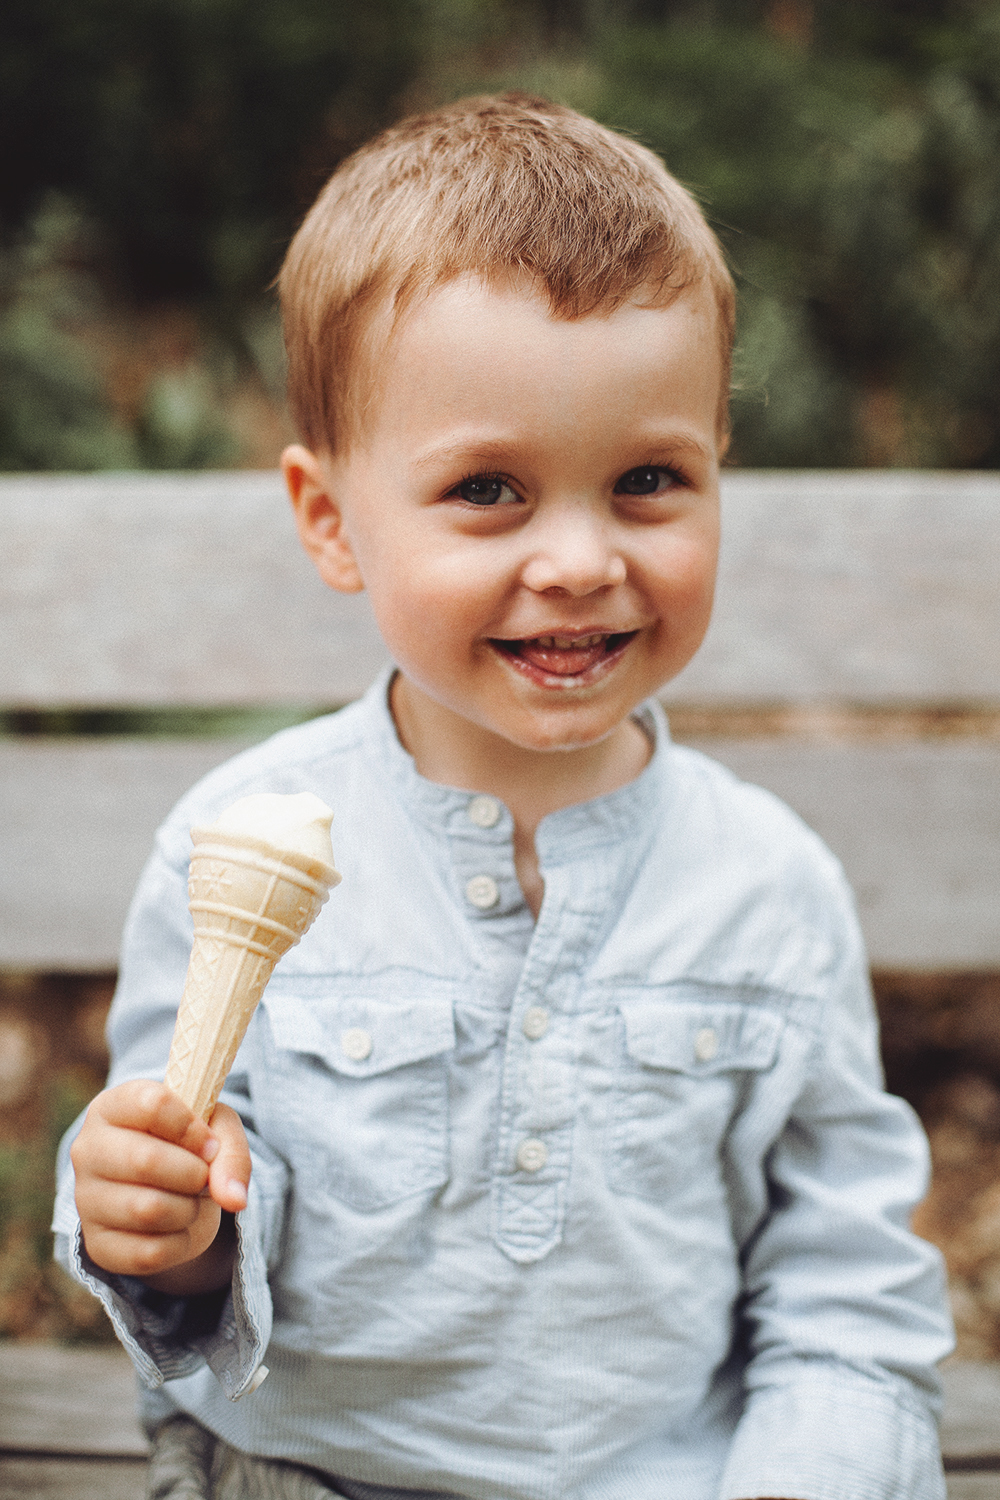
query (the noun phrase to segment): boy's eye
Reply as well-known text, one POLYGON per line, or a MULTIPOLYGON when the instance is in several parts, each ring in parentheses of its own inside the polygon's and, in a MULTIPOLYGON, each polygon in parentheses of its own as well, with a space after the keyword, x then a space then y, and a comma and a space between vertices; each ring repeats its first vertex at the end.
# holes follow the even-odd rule
POLYGON ((503 476, 495 474, 481 474, 467 477, 456 488, 453 492, 469 503, 480 506, 517 503, 519 499, 503 476))
POLYGON ((670 469, 651 466, 641 466, 628 471, 619 478, 614 487, 614 494, 646 495, 659 493, 669 488, 678 481, 678 476, 670 469))

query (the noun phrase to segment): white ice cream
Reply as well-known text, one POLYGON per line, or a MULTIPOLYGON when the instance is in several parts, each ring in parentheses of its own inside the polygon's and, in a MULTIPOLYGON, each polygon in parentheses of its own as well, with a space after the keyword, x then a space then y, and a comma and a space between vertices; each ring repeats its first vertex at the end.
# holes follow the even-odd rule
POLYGON ((332 867, 334 863, 330 832, 333 814, 320 798, 309 792, 295 794, 259 793, 242 798, 225 810, 205 834, 219 837, 223 842, 227 835, 249 836, 266 842, 277 849, 319 860, 332 867))

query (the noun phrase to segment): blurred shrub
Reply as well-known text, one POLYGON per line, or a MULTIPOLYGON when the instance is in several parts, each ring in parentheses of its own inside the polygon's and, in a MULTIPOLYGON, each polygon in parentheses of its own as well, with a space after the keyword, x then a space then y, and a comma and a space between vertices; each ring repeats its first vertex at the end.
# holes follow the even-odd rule
POLYGON ((414 66, 416 12, 413 0, 369 0, 363 5, 336 4, 326 0, 35 0, 31 5, 6 7, 0 67, 0 145, 4 161, 0 215, 7 226, 21 224, 35 211, 40 186, 71 192, 108 229, 118 249, 128 283, 144 295, 237 299, 258 292, 273 270, 293 221, 340 156, 386 121, 394 97, 414 66))
POLYGON ((114 1334, 98 1300, 75 1282, 53 1261, 50 1225, 54 1192, 54 1162, 60 1137, 96 1092, 91 1078, 82 1070, 62 1069, 49 1078, 45 1088, 43 1129, 23 1143, 0 1141, 0 1337, 54 1337, 66 1342, 114 1342, 114 1334))
POLYGON ((163 371, 151 381, 144 406, 140 431, 142 452, 146 467, 171 470, 225 467, 237 457, 236 444, 215 406, 213 387, 207 372, 196 364, 183 369, 163 371))
POLYGON ((40 0, 9 15, 0 63, 0 366, 0 467, 201 466, 271 459, 271 427, 248 459, 247 431, 263 433, 262 400, 280 417, 281 362, 273 313, 260 300, 295 220, 338 159, 391 117, 472 90, 519 85, 562 98, 645 139, 698 194, 727 245, 742 288, 733 456, 750 465, 1000 466, 1000 3, 996 0, 372 0, 363 8, 306 0, 40 0), (131 397, 118 396, 77 311, 104 283, 120 305, 185 304, 202 329, 195 348, 131 377, 131 397), (67 194, 104 236, 100 275, 51 254, 53 225, 67 194))
POLYGON ((80 218, 65 201, 49 194, 21 241, 0 256, 0 469, 51 469, 82 470, 135 467, 141 460, 131 437, 109 410, 103 381, 77 331, 95 311, 96 287, 69 261, 67 253, 80 234, 80 218))
POLYGON ((728 247, 742 290, 739 378, 744 394, 734 407, 736 450, 742 462, 778 465, 876 463, 993 467, 1000 461, 1000 174, 1000 6, 983 6, 960 27, 913 27, 902 58, 843 51, 843 37, 806 49, 758 28, 667 26, 609 30, 595 51, 604 86, 595 106, 602 118, 630 129, 662 153, 673 171, 695 189, 728 247))
POLYGON ((0 470, 178 469, 224 467, 241 459, 242 447, 231 410, 233 394, 254 382, 279 404, 282 366, 278 323, 274 310, 252 305, 226 338, 188 318, 184 337, 158 353, 145 349, 134 306, 113 307, 103 282, 108 250, 94 224, 61 195, 50 192, 20 238, 0 254, 0 470))

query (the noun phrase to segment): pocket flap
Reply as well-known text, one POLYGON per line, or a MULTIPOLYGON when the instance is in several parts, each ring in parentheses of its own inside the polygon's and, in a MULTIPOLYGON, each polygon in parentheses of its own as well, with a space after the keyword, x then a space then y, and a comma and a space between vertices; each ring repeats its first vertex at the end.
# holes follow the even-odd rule
POLYGON ((729 1003, 691 1003, 641 999, 620 1001, 618 1007, 624 1021, 628 1055, 648 1066, 701 1075, 731 1070, 764 1070, 773 1064, 784 1022, 780 1014, 756 1007, 729 1003))
POLYGON ((375 1075, 452 1050, 456 1042, 451 994, 430 994, 394 999, 344 994, 311 997, 307 1000, 293 993, 267 990, 263 1001, 276 1045, 286 1050, 317 1057, 335 1072, 359 1078, 375 1075))

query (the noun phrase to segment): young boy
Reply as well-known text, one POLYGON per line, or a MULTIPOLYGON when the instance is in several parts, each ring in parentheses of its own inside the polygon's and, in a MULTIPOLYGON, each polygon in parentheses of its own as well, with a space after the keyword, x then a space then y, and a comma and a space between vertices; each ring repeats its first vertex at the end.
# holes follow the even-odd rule
POLYGON ((130 916, 110 1032, 115 1066, 74 1143, 55 1218, 66 1263, 103 1300, 148 1387, 146 1418, 160 1433, 151 1494, 495 1500, 940 1500, 934 1364, 950 1347, 938 1256, 906 1227, 925 1184, 925 1144, 908 1107, 883 1093, 864 957, 842 872, 820 842, 775 799, 671 741, 654 695, 696 651, 710 618, 734 297, 719 250, 693 202, 649 152, 568 110, 523 96, 466 101, 390 130, 337 171, 298 233, 281 276, 293 405, 305 444, 287 450, 283 466, 303 543, 332 588, 367 591, 396 665, 356 706, 276 737, 207 777, 164 824, 130 916), (185 887, 189 829, 247 792, 308 790, 332 804, 343 884, 306 939, 279 964, 208 1130, 160 1083, 191 941, 185 887))

